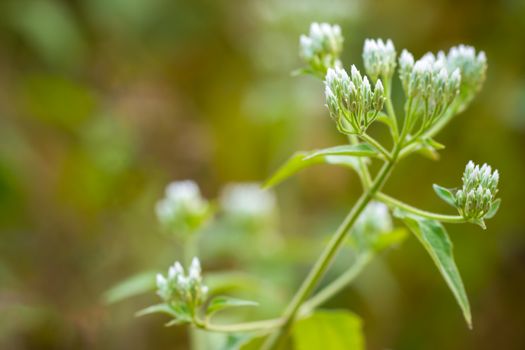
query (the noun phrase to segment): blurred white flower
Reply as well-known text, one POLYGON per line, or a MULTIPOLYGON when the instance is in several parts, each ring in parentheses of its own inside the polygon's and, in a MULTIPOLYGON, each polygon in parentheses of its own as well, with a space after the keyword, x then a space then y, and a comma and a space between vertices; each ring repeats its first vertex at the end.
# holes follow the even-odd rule
POLYGON ((256 183, 240 183, 227 185, 222 192, 220 199, 220 203, 223 210, 229 214, 242 217, 258 218, 263 218, 271 216, 274 214, 276 205, 276 199, 274 194, 269 191, 261 189, 260 185, 256 183))
POLYGON ((158 220, 167 228, 171 231, 191 232, 199 229, 208 217, 210 207, 208 202, 203 198, 197 185, 194 181, 189 180, 172 182, 168 185, 165 192, 165 197, 157 202, 155 209, 158 220))

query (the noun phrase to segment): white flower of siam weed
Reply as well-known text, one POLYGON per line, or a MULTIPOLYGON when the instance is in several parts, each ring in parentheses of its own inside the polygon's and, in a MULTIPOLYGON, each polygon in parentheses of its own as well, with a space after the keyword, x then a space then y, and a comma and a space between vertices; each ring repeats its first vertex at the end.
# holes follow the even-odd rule
POLYGON ((190 180, 172 182, 168 185, 165 192, 165 197, 156 203, 156 214, 159 221, 171 231, 191 232, 199 229, 207 219, 210 207, 208 202, 202 197, 199 189, 196 183, 190 180))
POLYGON ((381 39, 374 40, 372 39, 366 39, 364 44, 363 55, 363 59, 366 72, 374 81, 380 77, 384 79, 390 79, 395 70, 396 64, 396 51, 393 42, 389 39, 385 42, 381 39))
POLYGON ((342 51, 343 39, 341 32, 341 28, 337 25, 332 25, 325 23, 311 23, 309 34, 300 36, 300 56, 309 66, 312 70, 324 75, 328 68, 340 65, 339 58, 342 51))
POLYGON ((198 257, 194 257, 186 275, 183 267, 179 262, 175 262, 169 269, 166 277, 161 274, 157 274, 156 279, 157 289, 157 293, 163 301, 171 305, 186 305, 191 309, 203 304, 207 296, 208 291, 208 287, 202 284, 201 267, 198 257))
POLYGON ((344 69, 337 67, 334 69, 330 68, 327 73, 325 79, 325 91, 326 103, 332 118, 336 123, 338 130, 345 134, 362 134, 376 118, 378 114, 383 108, 385 99, 384 94, 384 90, 382 82, 378 79, 373 90, 367 77, 363 77, 356 67, 352 65, 350 77, 344 69))
POLYGON ((493 171, 489 165, 483 164, 482 166, 476 165, 471 160, 466 167, 462 178, 463 182, 462 188, 455 193, 455 203, 461 215, 467 219, 483 219, 489 212, 496 201, 496 195, 498 191, 499 175, 498 169, 493 171))

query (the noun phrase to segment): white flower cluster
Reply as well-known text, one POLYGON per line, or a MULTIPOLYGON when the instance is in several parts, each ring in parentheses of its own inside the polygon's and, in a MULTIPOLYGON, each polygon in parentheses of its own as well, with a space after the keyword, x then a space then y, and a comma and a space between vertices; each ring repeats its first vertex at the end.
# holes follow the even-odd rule
POLYGON ((314 71, 319 72, 324 75, 328 68, 340 65, 339 59, 343 46, 343 37, 341 33, 341 28, 337 25, 331 25, 327 23, 311 23, 309 35, 300 35, 300 56, 310 67, 314 71))
POLYGON ((463 187, 455 193, 455 203, 461 215, 467 219, 481 219, 486 216, 490 209, 496 199, 495 197, 498 191, 499 174, 497 170, 492 171, 491 167, 486 164, 479 166, 470 161, 466 167, 462 178, 463 182, 463 187))
POLYGON ((226 213, 239 217, 254 218, 263 218, 271 216, 274 213, 276 205, 276 199, 273 193, 269 191, 262 190, 259 184, 255 183, 228 184, 222 192, 220 200, 221 206, 226 213))
POLYGON ((399 73, 406 95, 414 100, 413 107, 424 118, 423 127, 427 127, 435 121, 452 103, 457 98, 456 112, 459 112, 464 109, 480 89, 485 79, 485 74, 487 66, 485 52, 480 52, 476 55, 475 48, 468 46, 460 45, 451 48, 446 55, 442 50, 435 55, 431 53, 425 54, 422 58, 415 62, 412 54, 404 49, 399 58, 399 73))
POLYGON ((384 89, 381 80, 378 79, 373 90, 367 77, 362 77, 360 73, 353 64, 350 77, 344 69, 337 67, 333 69, 329 69, 325 78, 325 95, 328 108, 331 116, 336 122, 337 127, 339 131, 345 134, 362 134, 376 118, 378 114, 383 108, 385 99, 384 94, 384 89))
POLYGON ((414 118, 414 122, 420 118, 422 130, 426 129, 435 123, 451 105, 459 92, 461 80, 461 75, 459 67, 451 70, 447 66, 447 61, 445 55, 441 52, 436 56, 431 53, 427 53, 420 59, 414 63, 413 55, 404 49, 399 60, 400 77, 406 94, 409 98, 409 111, 419 118, 414 118))
POLYGON ((179 262, 175 262, 169 269, 166 277, 161 274, 157 274, 156 280, 157 288, 157 293, 162 299, 166 303, 173 306, 184 305, 188 306, 191 310, 203 304, 208 294, 208 287, 202 283, 200 259, 194 257, 186 275, 183 266, 179 262))
POLYGON ((170 230, 174 231, 191 232, 201 227, 207 218, 209 213, 209 203, 201 196, 199 188, 196 183, 190 180, 173 182, 168 185, 165 192, 165 197, 158 202, 156 206, 156 213, 160 222, 170 230))
POLYGON ((487 61, 485 53, 481 50, 476 56, 476 51, 472 46, 460 45, 451 48, 447 56, 447 64, 450 69, 460 69, 462 79, 460 91, 460 96, 462 104, 461 108, 465 108, 479 91, 481 88, 486 77, 487 61))
POLYGON ((394 73, 396 66, 396 51, 393 42, 389 39, 385 42, 380 39, 376 40, 366 39, 364 44, 363 55, 363 59, 366 73, 375 81, 380 77, 384 79, 389 79, 394 73))

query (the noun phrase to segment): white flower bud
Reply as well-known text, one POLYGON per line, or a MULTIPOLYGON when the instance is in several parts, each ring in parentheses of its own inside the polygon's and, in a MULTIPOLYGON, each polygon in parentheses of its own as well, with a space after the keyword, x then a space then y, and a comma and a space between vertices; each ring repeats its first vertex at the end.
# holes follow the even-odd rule
POLYGON ((312 23, 310 27, 310 31, 308 36, 304 35, 300 36, 300 57, 309 65, 311 69, 324 75, 328 68, 334 67, 339 65, 339 57, 342 51, 343 38, 341 34, 341 28, 337 25, 332 25, 325 23, 312 23))
POLYGON ((341 68, 329 69, 326 75, 325 82, 325 92, 326 102, 331 116, 335 121, 339 131, 346 134, 357 134, 362 133, 376 119, 377 115, 383 107, 384 97, 383 87, 381 81, 377 85, 377 92, 372 90, 370 83, 367 77, 363 77, 356 67, 352 65, 350 76, 341 68))
POLYGON ((200 191, 196 183, 190 180, 173 182, 168 185, 166 189, 165 197, 157 202, 155 209, 157 217, 161 224, 171 231, 176 232, 192 232, 200 228, 204 223, 208 217, 209 205, 207 201, 201 197, 200 191))
POLYGON ((389 39, 386 43, 379 39, 378 40, 366 39, 364 44, 363 55, 363 59, 366 71, 374 81, 380 76, 386 79, 390 78, 395 70, 396 62, 396 54, 393 42, 389 39))
POLYGON ((483 219, 496 199, 497 189, 497 183, 499 179, 499 174, 496 169, 493 173, 491 167, 485 163, 482 166, 476 165, 470 160, 465 169, 463 176, 463 187, 455 193, 455 202, 459 212, 465 219, 483 219), (466 197, 463 193, 467 193, 466 197))

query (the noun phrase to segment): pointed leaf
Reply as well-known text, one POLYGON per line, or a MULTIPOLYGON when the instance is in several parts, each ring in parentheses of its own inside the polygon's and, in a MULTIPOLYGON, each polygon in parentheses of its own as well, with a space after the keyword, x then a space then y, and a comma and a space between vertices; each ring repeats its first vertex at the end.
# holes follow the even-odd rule
POLYGON ((445 149, 445 145, 442 144, 431 138, 427 139, 425 141, 426 145, 427 144, 431 147, 436 150, 440 150, 445 149))
POLYGON ((293 327, 292 333, 295 350, 317 350, 321 349, 340 350, 365 350, 364 339, 362 332, 362 323, 360 318, 351 312, 339 310, 333 311, 318 311, 307 317, 296 322, 293 327))
MULTIPOLYGON (((268 188, 273 187, 305 168, 317 164, 327 164, 340 165, 352 168, 359 172, 358 157, 363 157, 367 154, 369 154, 367 148, 373 149, 369 146, 354 148, 352 152, 346 147, 353 147, 361 145, 350 146, 340 146, 331 148, 324 150, 318 150, 307 152, 298 152, 293 155, 263 184, 263 188, 268 188), (340 149, 339 147, 344 147, 344 149, 340 149)), ((378 154, 373 150, 374 155, 378 154)))
POLYGON ((483 218, 479 219, 470 219, 469 222, 475 224, 479 226, 484 230, 486 230, 486 225, 483 218))
POLYGON ((492 204, 489 210, 485 216, 485 218, 489 219, 493 218, 499 209, 501 203, 501 199, 497 198, 492 204))
POLYGON ((158 304, 147 307, 137 312, 136 315, 138 317, 156 313, 161 313, 169 315, 175 317, 177 317, 177 313, 170 306, 165 303, 160 303, 162 304, 158 304))
POLYGON ((223 296, 219 296, 212 299, 208 305, 206 311, 206 315, 209 316, 217 312, 227 308, 247 306, 258 306, 258 303, 251 301, 244 300, 233 298, 223 296))
POLYGON ((448 189, 440 186, 436 184, 433 184, 433 188, 436 194, 445 202, 453 207, 456 207, 453 193, 448 189))
POLYGON ((424 219, 401 211, 396 211, 397 215, 404 221, 407 226, 415 235, 430 255, 453 294, 462 310, 465 319, 469 327, 472 328, 471 314, 470 307, 463 283, 453 256, 453 245, 445 229, 441 223, 437 221, 424 219))

